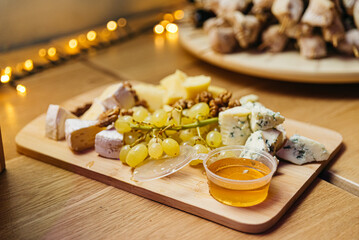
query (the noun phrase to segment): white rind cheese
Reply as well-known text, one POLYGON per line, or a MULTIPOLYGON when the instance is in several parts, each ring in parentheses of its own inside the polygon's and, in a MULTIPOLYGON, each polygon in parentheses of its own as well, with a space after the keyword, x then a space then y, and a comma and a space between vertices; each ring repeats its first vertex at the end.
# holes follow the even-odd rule
POLYGON ((119 133, 114 129, 110 129, 108 130, 104 130, 96 134, 95 141, 95 150, 99 155, 104 157, 106 158, 119 159, 119 155, 121 148, 123 145, 123 135, 119 133))
POLYGON ((81 151, 93 147, 95 142, 95 138, 96 134, 102 130, 104 129, 102 128, 97 126, 97 121, 84 120, 78 119, 67 119, 65 122, 65 130, 66 140, 70 148, 75 151, 81 151))
POLYGON ((291 137, 285 144, 277 153, 276 155, 282 159, 283 159, 296 164, 301 165, 305 163, 316 161, 324 161, 329 158, 329 154, 324 145, 318 142, 303 136, 298 135, 296 134, 291 137))
POLYGON ((219 124, 221 131, 223 145, 241 145, 245 144, 246 140, 250 136, 251 132, 249 125, 248 117, 251 112, 250 110, 244 107, 236 107, 223 111, 219 113, 219 124))
POLYGON ((48 108, 46 116, 46 120, 45 133, 48 138, 56 140, 61 140, 65 138, 65 123, 66 119, 72 118, 76 118, 76 116, 72 114, 72 113, 58 105, 56 105, 50 104, 48 108))

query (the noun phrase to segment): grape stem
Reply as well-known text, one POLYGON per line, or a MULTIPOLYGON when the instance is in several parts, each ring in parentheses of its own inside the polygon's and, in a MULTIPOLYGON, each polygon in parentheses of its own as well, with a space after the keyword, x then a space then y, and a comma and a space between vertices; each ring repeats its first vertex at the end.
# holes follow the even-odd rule
MULTIPOLYGON (((215 123, 219 122, 218 121, 218 117, 214 117, 208 119, 202 120, 192 123, 178 126, 166 127, 166 130, 174 130, 179 131, 177 130, 182 130, 200 127, 215 123)), ((147 131, 155 129, 159 129, 159 130, 163 129, 163 127, 149 126, 144 126, 132 124, 130 124, 131 128, 135 130, 140 130, 147 131)))

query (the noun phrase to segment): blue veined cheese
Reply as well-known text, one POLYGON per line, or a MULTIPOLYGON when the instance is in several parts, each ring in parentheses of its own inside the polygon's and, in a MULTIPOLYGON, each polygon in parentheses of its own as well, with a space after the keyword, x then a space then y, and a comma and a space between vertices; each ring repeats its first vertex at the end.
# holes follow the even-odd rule
POLYGON ((268 148, 270 154, 273 155, 274 155, 279 148, 283 145, 285 138, 285 132, 283 127, 281 126, 283 125, 279 125, 277 128, 281 129, 279 130, 275 128, 264 130, 263 129, 262 134, 264 141, 268 148))
POLYGON ((221 131, 223 145, 244 145, 248 137, 250 136, 251 132, 249 125, 248 117, 251 111, 247 108, 240 106, 241 107, 236 107, 223 111, 219 113, 219 124, 221 131))
POLYGON ((264 130, 273 128, 280 124, 284 122, 285 119, 279 112, 275 112, 259 104, 254 104, 252 108, 251 107, 250 124, 251 130, 254 132, 258 130, 264 130))
POLYGON ((296 164, 301 165, 305 163, 316 161, 324 161, 329 158, 329 154, 324 145, 316 141, 306 137, 295 134, 288 140, 282 148, 278 151, 276 155, 282 159, 283 159, 296 164))
POLYGON ((245 148, 249 150, 244 150, 241 155, 241 157, 247 158, 255 160, 259 158, 260 157, 257 153, 253 153, 260 151, 269 152, 269 148, 265 141, 264 137, 263 136, 263 131, 259 130, 251 134, 248 138, 245 144, 245 148), (251 150, 255 152, 248 151, 251 150))

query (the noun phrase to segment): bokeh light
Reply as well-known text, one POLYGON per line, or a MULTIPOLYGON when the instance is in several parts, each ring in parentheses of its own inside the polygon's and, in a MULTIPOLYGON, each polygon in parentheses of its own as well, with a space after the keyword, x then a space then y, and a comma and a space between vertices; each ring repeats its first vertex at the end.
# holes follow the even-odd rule
POLYGON ((75 39, 71 39, 68 44, 71 49, 73 49, 77 47, 78 45, 78 41, 75 39))
POLYGON ((90 41, 94 41, 95 40, 97 35, 95 31, 92 30, 88 32, 87 35, 87 39, 90 41))
POLYGON ((158 24, 154 27, 154 32, 157 34, 162 34, 164 31, 164 27, 162 25, 158 24))
POLYGON ((178 30, 178 26, 175 24, 171 23, 166 26, 166 31, 168 31, 170 33, 176 33, 178 30))
POLYGON ((173 17, 177 20, 179 20, 183 19, 184 15, 184 11, 182 10, 176 10, 173 15, 175 16, 173 17))
POLYGON ((26 71, 32 71, 34 67, 33 61, 31 59, 27 59, 24 63, 24 66, 23 66, 26 71))
POLYGON ((114 21, 109 21, 107 24, 107 29, 110 31, 115 31, 117 28, 117 23, 114 21))

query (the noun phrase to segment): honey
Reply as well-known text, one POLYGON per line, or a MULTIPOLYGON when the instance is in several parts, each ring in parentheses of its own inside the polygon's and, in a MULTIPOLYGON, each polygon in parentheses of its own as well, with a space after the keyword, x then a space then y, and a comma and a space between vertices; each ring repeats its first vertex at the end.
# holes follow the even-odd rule
POLYGON ((218 176, 225 178, 223 182, 217 179, 215 183, 209 179, 208 180, 210 194, 218 201, 228 205, 242 207, 252 206, 263 202, 267 197, 269 185, 269 181, 260 181, 257 183, 250 182, 246 183, 247 180, 252 180, 261 178, 271 173, 271 169, 261 162, 249 159, 237 157, 233 157, 231 158, 223 158, 212 163, 207 167, 210 171, 218 176), (243 181, 240 186, 225 182, 225 179, 236 180, 241 180, 243 181))

